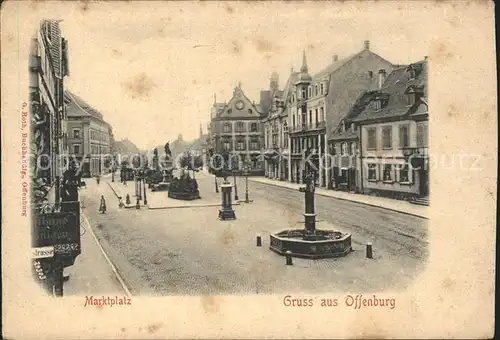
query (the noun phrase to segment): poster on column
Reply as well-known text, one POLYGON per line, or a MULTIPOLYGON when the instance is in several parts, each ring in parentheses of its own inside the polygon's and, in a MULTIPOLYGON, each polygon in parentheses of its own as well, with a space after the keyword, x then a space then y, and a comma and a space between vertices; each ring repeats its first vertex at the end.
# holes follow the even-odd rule
POLYGON ((2 4, 1 18, 2 206, 2 278, 3 336, 7 338, 232 338, 491 338, 494 330, 495 237, 497 177, 497 108, 493 2, 377 1, 378 2, 312 1, 308 2, 34 1, 12 1, 2 4))

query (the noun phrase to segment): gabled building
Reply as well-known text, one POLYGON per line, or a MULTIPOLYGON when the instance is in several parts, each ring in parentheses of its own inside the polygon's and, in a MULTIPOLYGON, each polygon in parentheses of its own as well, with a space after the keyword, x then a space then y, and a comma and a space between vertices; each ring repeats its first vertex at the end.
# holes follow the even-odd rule
POLYGON ((234 89, 232 98, 225 104, 214 102, 211 112, 210 135, 210 145, 214 154, 219 155, 226 153, 231 154, 231 159, 227 166, 241 174, 243 164, 249 164, 251 174, 256 175, 263 175, 264 171, 261 153, 263 137, 261 120, 263 115, 258 107, 244 94, 240 85, 234 89))
POLYGON ((331 64, 323 70, 313 76, 309 74, 305 52, 303 56, 303 63, 297 80, 292 87, 290 126, 291 149, 290 162, 291 166, 290 181, 298 183, 302 183, 307 172, 312 171, 316 173, 316 185, 325 186, 331 182, 330 173, 327 169, 332 166, 326 163, 327 141, 330 135, 355 104, 360 95, 376 86, 376 70, 385 69, 390 72, 394 67, 391 63, 371 51, 369 41, 365 41, 363 50, 358 53, 343 59, 334 56, 331 64))
POLYGON ((399 198, 424 198, 428 196, 429 190, 428 145, 428 115, 427 92, 427 59, 405 67, 401 67, 391 72, 381 88, 372 94, 369 103, 360 114, 353 118, 352 122, 360 126, 360 148, 362 187, 363 193, 372 193, 399 198))
POLYGON ((81 172, 83 177, 106 173, 111 170, 110 163, 114 156, 111 154, 112 128, 110 124, 105 121, 103 116, 100 112, 93 108, 80 97, 68 91, 65 91, 64 99, 67 115, 67 124, 66 131, 68 138, 69 153, 79 164, 82 168, 81 172))

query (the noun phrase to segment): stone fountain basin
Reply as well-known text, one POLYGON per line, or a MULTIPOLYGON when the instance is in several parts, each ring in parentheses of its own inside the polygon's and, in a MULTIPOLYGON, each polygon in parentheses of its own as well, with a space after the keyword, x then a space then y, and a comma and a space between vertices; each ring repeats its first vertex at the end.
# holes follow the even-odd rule
POLYGON ((345 256, 352 251, 351 238, 351 234, 342 233, 338 231, 328 230, 316 230, 315 235, 307 235, 304 229, 288 229, 270 235, 270 249, 281 255, 285 255, 287 251, 290 251, 292 256, 297 257, 313 259, 340 257, 345 256))

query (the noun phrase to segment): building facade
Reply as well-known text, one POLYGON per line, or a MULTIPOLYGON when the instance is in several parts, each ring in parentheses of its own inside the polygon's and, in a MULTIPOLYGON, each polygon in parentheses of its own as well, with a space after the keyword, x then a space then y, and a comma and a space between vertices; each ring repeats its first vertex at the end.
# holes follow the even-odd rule
POLYGON ((115 156, 111 154, 112 150, 112 138, 113 134, 111 125, 104 120, 103 115, 91 107, 79 97, 68 91, 65 92, 65 102, 68 120, 67 124, 68 146, 70 155, 82 166, 82 177, 88 177, 99 174, 103 174, 111 171, 110 163, 115 156))
MULTIPOLYGON (((262 121, 264 134, 264 171, 266 177, 279 180, 286 180, 288 176, 288 159, 287 155, 289 142, 288 131, 288 117, 286 111, 286 99, 285 91, 279 89, 279 77, 277 73, 272 73, 270 80, 270 88, 268 92, 270 100, 268 106, 264 106, 262 100, 260 105, 265 117, 262 121)), ((261 98, 263 97, 261 91, 261 98)))
POLYGON ((332 59, 332 63, 323 70, 313 76, 309 76, 305 52, 303 58, 303 63, 299 77, 293 88, 290 131, 291 141, 291 171, 290 178, 292 182, 302 183, 307 172, 312 170, 316 175, 316 185, 332 187, 331 159, 327 145, 331 134, 355 104, 360 95, 373 88, 376 84, 375 72, 381 68, 391 70, 395 67, 389 62, 371 51, 369 41, 365 41, 363 50, 356 54, 342 59, 335 55, 332 59))
POLYGON ((29 59, 29 104, 31 115, 32 138, 30 144, 30 154, 36 156, 31 168, 32 189, 33 193, 32 198, 36 201, 41 201, 47 198, 49 191, 56 194, 52 199, 59 200, 59 190, 49 190, 48 188, 58 188, 65 166, 63 156, 68 153, 67 138, 65 133, 66 115, 63 104, 64 84, 64 78, 69 75, 67 52, 68 42, 63 38, 59 22, 54 20, 43 20, 31 42, 31 49, 29 59))
MULTIPOLYGON (((254 175, 264 175, 264 166, 261 154, 261 149, 263 145, 263 136, 261 119, 263 118, 259 109, 243 92, 240 85, 234 89, 232 98, 226 103, 218 103, 214 102, 211 112, 210 135, 210 146, 214 155, 222 155, 226 153, 231 155, 229 162, 225 166, 241 175, 244 163, 250 165, 250 173, 254 175)), ((213 164, 217 167, 221 164, 213 164)))
POLYGON ((399 68, 390 73, 380 90, 374 92, 369 103, 365 108, 353 121, 360 126, 362 189, 364 193, 372 193, 397 198, 426 198, 429 193, 428 120, 427 89, 427 59, 404 67, 399 68))

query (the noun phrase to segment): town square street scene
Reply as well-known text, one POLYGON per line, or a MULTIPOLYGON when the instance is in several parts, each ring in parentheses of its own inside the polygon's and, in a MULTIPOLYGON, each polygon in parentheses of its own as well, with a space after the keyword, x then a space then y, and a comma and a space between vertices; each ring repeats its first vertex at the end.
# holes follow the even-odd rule
MULTIPOLYGON (((41 21, 31 40, 29 64, 29 113, 31 121, 30 151, 38 161, 31 164, 32 264, 34 278, 43 290, 55 296, 94 295, 200 295, 403 291, 424 271, 428 255, 429 181, 427 51, 391 29, 398 46, 376 34, 365 34, 337 25, 289 40, 280 34, 247 36, 223 26, 201 35, 203 21, 190 27, 190 31, 176 31, 184 14, 178 16, 131 23, 102 22, 102 28, 88 27, 85 40, 68 21, 50 17, 41 21), (106 59, 105 68, 97 62, 106 59), (91 49, 83 40, 92 41, 91 49)), ((240 24, 235 30, 251 29, 240 24)))

